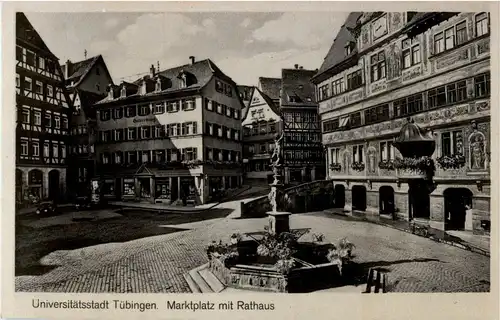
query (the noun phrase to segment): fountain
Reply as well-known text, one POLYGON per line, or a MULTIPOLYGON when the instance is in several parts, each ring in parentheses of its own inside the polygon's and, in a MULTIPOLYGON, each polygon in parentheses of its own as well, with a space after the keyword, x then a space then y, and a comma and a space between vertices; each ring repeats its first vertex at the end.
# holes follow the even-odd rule
POLYGON ((271 210, 267 212, 268 218, 268 224, 264 231, 249 232, 242 235, 232 234, 230 243, 216 242, 211 243, 207 249, 208 263, 189 272, 185 277, 193 292, 219 292, 228 288, 239 290, 244 289, 248 290, 278 292, 308 292, 329 286, 335 286, 340 284, 344 281, 342 269, 350 263, 351 253, 354 246, 346 239, 342 239, 339 244, 326 243, 321 235, 313 235, 313 241, 299 241, 311 228, 290 229, 290 217, 291 213, 287 211, 288 201, 284 188, 282 169, 283 132, 279 133, 275 138, 275 147, 271 159, 271 164, 274 177, 268 197, 271 210), (197 288, 209 288, 213 290, 197 290, 197 288))

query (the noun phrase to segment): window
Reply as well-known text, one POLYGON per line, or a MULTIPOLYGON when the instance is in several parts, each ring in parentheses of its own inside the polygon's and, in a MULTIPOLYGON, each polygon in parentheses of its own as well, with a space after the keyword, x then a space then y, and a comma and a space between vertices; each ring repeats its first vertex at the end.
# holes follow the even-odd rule
POLYGON ((40 155, 39 150, 40 152, 39 147, 39 142, 32 142, 32 148, 33 152, 32 155, 38 157, 40 155))
POLYGON ((20 86, 20 76, 17 72, 16 74, 16 87, 19 88, 20 86))
POLYGON ((450 29, 445 30, 445 50, 449 50, 455 47, 455 39, 454 28, 450 28, 450 29))
POLYGON ((356 71, 348 75, 347 76, 347 89, 350 90, 356 89, 362 85, 362 79, 361 70, 356 71))
POLYGON ((214 110, 212 101, 206 98, 205 99, 205 106, 207 110, 212 111, 214 110))
POLYGON ((154 136, 155 138, 159 138, 163 136, 164 135, 163 128, 165 127, 161 126, 155 126, 154 132, 154 136))
POLYGON ((332 132, 338 129, 339 127, 339 119, 332 119, 334 120, 330 120, 323 122, 323 132, 332 132))
POLYGON ((122 157, 121 152, 117 152, 113 155, 115 156, 114 163, 119 164, 122 162, 122 158, 121 160, 122 157))
POLYGON ((120 92, 120 95, 122 98, 126 97, 126 88, 124 87, 123 86, 120 92))
POLYGON ((97 66, 96 69, 96 75, 100 75, 100 70, 97 66))
POLYGON ((58 156, 59 158, 59 148, 58 144, 53 144, 52 147, 52 156, 57 158, 58 156))
POLYGON ((36 81, 35 84, 35 92, 39 94, 43 94, 43 83, 40 81, 36 81))
POLYGON ((441 133, 441 156, 450 156, 454 155, 463 154, 463 135, 461 129, 456 131, 448 132, 441 133))
POLYGON ((386 105, 382 105, 365 110, 365 124, 371 124, 387 120, 389 119, 389 104, 384 104, 386 105))
POLYGON ((183 160, 189 161, 198 159, 197 158, 197 148, 193 147, 194 148, 186 148, 182 149, 183 155, 184 155, 183 160))
POLYGON ((58 116, 54 116, 55 127, 56 129, 60 129, 61 121, 60 122, 60 117, 58 116))
POLYGON ((101 121, 105 121, 110 120, 110 110, 102 110, 101 113, 101 121))
POLYGON ((182 105, 183 110, 187 111, 196 109, 195 108, 195 101, 194 99, 191 99, 182 101, 183 102, 182 105))
POLYGON ((52 97, 54 96, 53 92, 53 88, 52 85, 47 85, 47 97, 53 98, 52 97))
POLYGON ((405 39, 407 40, 403 40, 402 44, 403 50, 403 66, 404 68, 408 68, 421 62, 420 51, 420 44, 414 39, 405 39))
POLYGON ((442 32, 434 36, 434 54, 438 54, 444 51, 445 50, 444 39, 443 33, 442 32))
POLYGON ((261 154, 266 153, 266 150, 267 148, 265 143, 261 144, 260 145, 259 150, 261 154))
POLYGON ((380 143, 380 159, 383 161, 394 160, 395 158, 395 150, 392 141, 386 141, 380 143))
POLYGON ((340 163, 340 149, 338 148, 333 148, 331 149, 330 150, 330 164, 333 164, 340 163))
MULTIPOLYGON (((67 131, 68 127, 68 118, 64 117, 63 116, 62 129, 66 129, 67 131)), ((86 132, 86 127, 84 127, 85 129, 86 132)))
POLYGON ((356 145, 358 146, 353 146, 353 150, 354 162, 364 163, 363 154, 363 145, 356 145))
POLYGON ((223 127, 221 126, 217 126, 218 137, 223 137, 223 127))
POLYGON ((219 114, 223 114, 223 105, 219 103, 216 103, 216 112, 219 114))
POLYGON ((167 112, 177 112, 179 109, 178 102, 176 101, 172 101, 167 104, 167 112))
POLYGON ((126 116, 129 117, 135 117, 136 115, 136 106, 130 106, 126 108, 126 116))
POLYGON ((59 146, 61 147, 61 158, 64 158, 62 159, 66 158, 66 146, 64 145, 59 146))
POLYGON ((123 137, 122 132, 122 130, 120 129, 118 129, 114 131, 114 140, 117 141, 121 141, 123 137))
POLYGON ((213 160, 213 152, 211 148, 207 148, 205 149, 206 151, 206 158, 209 160, 213 160))
POLYGON ((162 103, 159 103, 155 104, 154 110, 154 114, 163 114, 164 112, 164 104, 162 103))
POLYGON ((451 84, 446 86, 447 96, 447 103, 451 103, 460 102, 466 100, 467 97, 466 82, 465 80, 459 82, 451 84))
POLYGON ((149 139, 150 137, 150 127, 148 126, 144 127, 141 127, 141 138, 144 139, 149 139))
POLYGON ((34 114, 34 124, 37 125, 41 125, 41 112, 39 111, 35 111, 34 114))
POLYGON ((141 160, 142 163, 146 163, 150 162, 150 152, 148 151, 142 151, 142 155, 141 160))
POLYGON ((24 83, 24 89, 27 90, 32 91, 32 79, 28 77, 25 76, 24 79, 25 80, 24 83))
POLYGON ((28 50, 26 50, 26 63, 31 66, 36 66, 36 61, 35 54, 32 52, 28 50))
POLYGON ((130 152, 127 152, 127 162, 130 163, 136 163, 137 161, 137 153, 134 151, 130 152))
POLYGON ((420 93, 394 101, 394 117, 401 117, 417 113, 423 110, 422 94, 420 93))
POLYGON ((215 83, 216 91, 222 93, 224 92, 224 87, 222 82, 218 80, 216 80, 215 83))
POLYGON ((30 110, 28 109, 23 109, 22 112, 22 122, 28 124, 30 123, 30 110))
POLYGON ((345 88, 344 79, 342 78, 332 82, 332 95, 337 95, 345 91, 345 88))
POLYGON ((44 143, 43 156, 45 157, 49 157, 49 145, 48 143, 44 143))
POLYGON ((371 78, 372 82, 373 82, 377 81, 386 77, 386 68, 385 55, 383 51, 371 56, 371 78))
POLYGON ((165 151, 163 150, 156 150, 155 153, 155 159, 157 163, 161 163, 165 162, 165 151))
POLYGON ((489 33, 489 26, 488 15, 485 11, 475 16, 475 21, 476 36, 479 37, 481 36, 489 33))
POLYGON ((45 114, 45 127, 51 127, 51 114, 45 114))
POLYGON ((136 129, 134 128, 128 128, 127 131, 128 140, 135 140, 136 138, 136 129))
POLYGON ((353 128, 361 126, 361 113, 359 112, 358 112, 351 114, 349 117, 350 128, 353 128))
POLYGON ((234 115, 234 119, 239 120, 240 118, 240 110, 234 110, 234 114, 232 115, 234 115))
POLYGON ((467 34, 466 21, 464 21, 456 25, 456 42, 457 46, 467 42, 467 34))
POLYGON ((233 109, 229 107, 226 108, 226 113, 225 111, 226 116, 232 118, 232 111, 233 109))
POLYGON ((346 45, 344 48, 345 56, 351 55, 349 54, 352 52, 352 48, 350 44, 346 45))
POLYGON ((145 116, 150 114, 150 108, 149 104, 144 104, 146 105, 141 105, 139 110, 140 114, 138 115, 142 116, 145 116))
POLYGON ((102 154, 101 155, 101 160, 103 164, 109 164, 109 158, 108 154, 104 153, 102 154))
POLYGON ((488 96, 490 93, 490 74, 484 74, 474 77, 474 79, 475 97, 481 97, 488 96))
POLYGON ((319 100, 323 100, 329 97, 329 86, 327 83, 319 88, 319 100))
POLYGON ((116 108, 114 111, 114 115, 115 119, 121 119, 123 116, 123 109, 121 108, 116 108))
POLYGON ((21 155, 25 156, 28 155, 28 141, 24 140, 22 141, 21 142, 21 155))

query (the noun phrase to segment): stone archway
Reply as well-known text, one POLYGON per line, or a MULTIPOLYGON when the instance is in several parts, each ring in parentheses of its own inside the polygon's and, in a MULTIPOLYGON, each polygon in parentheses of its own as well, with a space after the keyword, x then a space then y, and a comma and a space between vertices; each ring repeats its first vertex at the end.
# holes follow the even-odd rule
POLYGON ((54 169, 49 172, 48 177, 48 195, 50 200, 58 200, 60 196, 60 173, 59 171, 54 169))
POLYGON ((340 184, 336 184, 334 188, 334 207, 337 208, 344 208, 345 204, 345 189, 344 185, 340 184))
POLYGON ((444 200, 444 214, 445 230, 457 230, 472 229, 472 216, 468 217, 467 214, 471 215, 470 211, 467 210, 472 208, 472 200, 473 194, 468 188, 448 188, 443 192, 444 200))
POLYGON ((32 169, 32 170, 28 172, 28 184, 27 197, 28 197, 33 201, 37 201, 41 199, 42 199, 43 177, 43 172, 40 170, 36 169, 32 169))
POLYGON ((366 191, 367 193, 366 187, 358 185, 356 185, 352 187, 352 209, 355 210, 364 211, 366 210, 367 202, 367 198, 366 191))
POLYGON ((382 215, 389 215, 393 217, 394 218, 395 211, 395 207, 394 203, 395 199, 394 194, 394 189, 390 186, 381 186, 379 190, 379 213, 382 215))

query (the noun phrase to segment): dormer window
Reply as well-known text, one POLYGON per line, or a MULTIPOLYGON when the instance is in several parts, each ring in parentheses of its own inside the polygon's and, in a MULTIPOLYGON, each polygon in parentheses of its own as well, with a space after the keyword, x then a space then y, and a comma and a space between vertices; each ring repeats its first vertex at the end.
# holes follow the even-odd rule
POLYGON ((120 93, 120 97, 126 97, 126 88, 124 85, 121 89, 120 93))
POLYGON ((156 92, 160 92, 162 89, 161 84, 161 80, 158 78, 156 82, 155 90, 156 92))
POLYGON ((349 56, 351 54, 354 47, 354 42, 351 41, 347 43, 344 48, 345 50, 345 56, 349 56))
POLYGON ((187 86, 187 77, 185 73, 182 73, 180 77, 180 88, 186 88, 187 86))
POLYGON ((110 99, 114 99, 114 89, 111 87, 110 86, 108 93, 108 98, 110 99))

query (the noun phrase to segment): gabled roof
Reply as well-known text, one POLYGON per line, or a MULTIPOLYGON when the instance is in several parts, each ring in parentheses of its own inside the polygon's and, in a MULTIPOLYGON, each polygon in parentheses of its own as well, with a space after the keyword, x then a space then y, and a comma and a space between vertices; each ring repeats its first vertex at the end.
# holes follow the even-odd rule
POLYGON ((276 100, 280 98, 280 94, 282 78, 273 78, 259 77, 259 82, 258 87, 260 91, 267 95, 267 96, 273 100, 276 100))
POLYGON ((112 82, 111 76, 103 59, 102 55, 98 55, 79 62, 69 62, 69 64, 65 64, 61 65, 62 70, 64 75, 66 72, 66 68, 69 67, 68 78, 66 79, 70 84, 73 80, 74 83, 71 87, 76 87, 82 82, 92 69, 96 65, 100 62, 104 67, 105 71, 112 82))
POLYGON ((52 53, 43 40, 39 34, 32 25, 27 18, 24 13, 20 12, 16 12, 16 39, 24 42, 28 44, 35 49, 45 53, 46 55, 50 56, 55 60, 59 59, 52 53))
POLYGON ((93 105, 97 102, 101 100, 105 97, 105 95, 87 91, 79 89, 75 89, 74 94, 78 96, 80 100, 80 104, 87 118, 95 118, 96 115, 95 108, 93 108, 93 105))
POLYGON ((362 12, 351 12, 347 18, 344 24, 340 29, 335 38, 332 45, 329 50, 321 66, 318 71, 317 75, 319 75, 338 65, 342 62, 356 55, 357 53, 357 49, 355 45, 351 52, 347 57, 345 54, 345 48, 348 43, 352 42, 356 45, 356 40, 354 36, 348 29, 350 28, 354 28, 358 19, 362 16, 362 12))
MULTIPOLYGON (((144 95, 147 96, 151 96, 180 91, 196 89, 200 89, 206 86, 212 78, 215 75, 222 80, 226 81, 235 86, 237 86, 231 78, 226 75, 209 59, 205 59, 193 63, 171 68, 158 72, 157 75, 164 77, 169 84, 166 89, 159 92, 151 92, 144 95), (191 77, 191 82, 186 87, 182 86, 179 77, 183 73, 191 77)), ((128 93, 126 98, 117 98, 111 99, 109 96, 97 103, 99 104, 106 103, 111 101, 140 96, 137 91, 129 96, 128 93)), ((133 82, 128 84, 134 85, 138 88, 137 84, 144 80, 151 78, 150 75, 146 75, 133 82)), ((243 107, 245 105, 241 102, 243 107)))
POLYGON ((315 99, 315 89, 314 85, 311 81, 311 78, 315 75, 316 71, 312 70, 298 69, 282 69, 282 76, 281 99, 281 106, 317 106, 315 99), (296 102, 290 101, 290 96, 298 100, 296 102))
POLYGON ((263 92, 257 88, 256 89, 261 95, 272 111, 278 115, 280 114, 280 110, 278 105, 276 105, 274 101, 267 95, 263 92))

